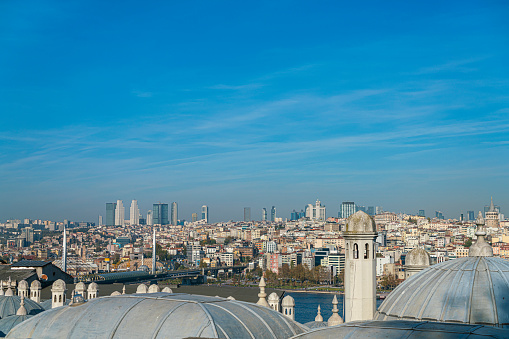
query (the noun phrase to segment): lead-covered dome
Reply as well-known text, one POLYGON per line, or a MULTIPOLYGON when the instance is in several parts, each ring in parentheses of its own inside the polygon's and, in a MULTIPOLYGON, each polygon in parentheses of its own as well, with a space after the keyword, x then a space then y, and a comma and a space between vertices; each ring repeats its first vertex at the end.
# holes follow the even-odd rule
POLYGON ((509 327, 509 262, 500 258, 492 257, 468 257, 448 261, 431 266, 406 280, 393 291, 380 306, 375 316, 375 320, 394 320, 398 319, 417 320, 427 320, 441 322, 455 322, 471 324, 485 324, 494 326, 509 327))
POLYGON ((8 333, 8 338, 72 338, 78 337, 87 338, 177 338, 196 337, 217 338, 287 338, 307 331, 306 327, 269 308, 251 303, 230 300, 223 298, 183 294, 170 294, 160 293, 97 298, 76 306, 66 306, 49 310, 22 323, 8 333))
POLYGON ((371 216, 366 213, 362 211, 358 211, 353 214, 347 219, 345 231, 347 233, 376 233, 376 226, 375 222, 371 216))
MULTIPOLYGON (((0 318, 5 318, 16 314, 21 305, 21 296, 0 296, 0 318)), ((41 305, 36 302, 26 298, 24 298, 24 306, 26 310, 29 315, 34 315, 44 311, 44 309, 41 305)))
POLYGON ((421 248, 416 248, 412 250, 406 255, 405 264, 405 266, 429 266, 430 264, 430 256, 427 251, 421 248))

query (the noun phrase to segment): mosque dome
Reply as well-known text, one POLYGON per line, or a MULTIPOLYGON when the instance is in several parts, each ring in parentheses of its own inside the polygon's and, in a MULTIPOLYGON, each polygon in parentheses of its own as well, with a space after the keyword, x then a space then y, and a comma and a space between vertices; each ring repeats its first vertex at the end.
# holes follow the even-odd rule
POLYGON ((91 283, 90 283, 88 287, 88 291, 94 292, 98 291, 98 287, 97 283, 93 282, 91 283))
MULTIPOLYGON (((0 318, 5 318, 11 316, 16 315, 17 312, 21 305, 21 296, 0 296, 0 318)), ((36 302, 26 298, 24 298, 24 306, 27 311, 28 315, 34 315, 44 311, 44 308, 36 302)))
POLYGON ((268 301, 271 302, 279 302, 279 296, 274 292, 272 292, 268 297, 268 301))
POLYGON ((353 214, 347 219, 345 233, 372 233, 376 232, 376 226, 375 222, 371 216, 366 213, 362 211, 358 211, 353 214))
POLYGON ((41 285, 40 281, 36 280, 32 281, 32 282, 30 286, 31 286, 31 289, 41 289, 41 285))
POLYGON ((5 337, 9 332, 9 331, 17 325, 26 320, 34 316, 30 315, 13 315, 2 319, 0 319, 0 337, 5 337))
POLYGON ((427 251, 421 248, 416 248, 412 250, 406 255, 405 266, 430 266, 430 256, 427 251))
POLYGON ((251 303, 230 300, 223 298, 183 294, 160 293, 96 298, 77 306, 65 306, 47 311, 24 322, 10 331, 7 338, 68 338, 76 336, 103 338, 139 338, 143 337, 166 338, 204 337, 209 338, 288 338, 306 331, 306 327, 269 308, 251 303))
POLYGON ((18 290, 28 290, 29 288, 29 286, 26 280, 21 280, 18 285, 18 290))
POLYGON ((52 286, 51 290, 57 292, 65 291, 67 289, 66 286, 65 282, 61 279, 57 279, 52 285, 52 286))
POLYGON ((439 323, 427 321, 411 321, 394 320, 390 321, 382 321, 350 322, 337 326, 320 328, 292 337, 292 339, 312 339, 335 338, 380 338, 403 339, 413 338, 428 339, 452 339, 465 338, 474 339, 497 338, 507 338, 509 330, 500 328, 496 328, 489 326, 449 323, 439 323))
POLYGON ((282 307, 293 307, 295 306, 295 302, 294 298, 289 295, 286 295, 282 300, 282 307))
POLYGON ((509 327, 509 298, 505 299, 509 294, 509 261, 495 257, 480 256, 455 259, 431 266, 412 276, 396 288, 382 303, 375 315, 375 320, 427 320, 437 322, 450 322, 509 327))

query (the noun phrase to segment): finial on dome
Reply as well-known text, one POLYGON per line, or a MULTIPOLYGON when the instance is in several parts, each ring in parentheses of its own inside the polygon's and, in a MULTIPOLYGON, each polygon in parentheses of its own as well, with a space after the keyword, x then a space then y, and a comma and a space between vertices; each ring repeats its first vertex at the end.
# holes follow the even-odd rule
POLYGON ((5 292, 5 296, 13 296, 14 294, 10 286, 9 286, 5 292))
POLYGON ((17 311, 16 315, 26 316, 28 314, 26 309, 24 305, 25 305, 24 300, 24 296, 21 296, 21 300, 19 309, 17 311))
POLYGON ((343 319, 340 317, 338 313, 339 311, 337 307, 338 303, 336 295, 335 294, 332 303, 333 304, 332 315, 328 320, 328 326, 334 326, 339 325, 343 323, 343 319))
POLYGON ((485 256, 492 257, 493 255, 493 249, 485 240, 486 232, 484 227, 485 223, 480 210, 478 216, 476 220, 477 229, 475 234, 477 238, 476 242, 470 246, 469 253, 469 257, 481 256, 485 256))
POLYGON ((122 294, 125 294, 125 289, 126 291, 125 285, 126 284, 123 285, 122 294))
POLYGON ((315 322, 323 322, 323 318, 321 314, 321 309, 320 305, 318 305, 317 312, 317 316, 315 318, 315 322))
POLYGON ((270 307, 270 306, 265 298, 266 298, 267 294, 265 292, 265 287, 266 285, 264 277, 262 276, 260 280, 259 286, 260 288, 260 293, 258 294, 259 300, 257 303, 259 305, 270 307))

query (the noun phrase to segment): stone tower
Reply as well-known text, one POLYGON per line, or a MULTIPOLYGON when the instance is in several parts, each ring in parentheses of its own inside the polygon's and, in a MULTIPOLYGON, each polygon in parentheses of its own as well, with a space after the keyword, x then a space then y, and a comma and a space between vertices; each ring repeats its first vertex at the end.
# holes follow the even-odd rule
POLYGON ((269 295, 268 299, 268 303, 272 309, 278 312, 280 311, 280 309, 279 296, 274 292, 273 292, 269 295))
POLYGON ((52 293, 52 308, 54 308, 59 307, 64 305, 66 300, 66 292, 67 290, 66 285, 64 281, 60 279, 58 279, 58 280, 54 282, 51 289, 52 293))
POLYGON ((99 289, 97 283, 93 282, 91 283, 90 283, 87 290, 88 294, 88 300, 93 299, 98 297, 98 293, 99 289))
POLYGON ((489 209, 485 214, 485 224, 487 228, 499 228, 500 225, 499 220, 499 213, 495 207, 493 203, 493 198, 491 198, 490 208, 489 209))
POLYGON ((294 298, 289 295, 286 295, 282 300, 282 305, 281 303, 282 309, 282 314, 289 318, 293 320, 295 320, 295 302, 294 298))
POLYGON ((86 286, 84 282, 80 282, 76 284, 75 288, 76 294, 78 294, 85 298, 86 286))
POLYGON ((407 279, 411 276, 421 271, 430 265, 430 255, 424 249, 420 248, 416 248, 407 253, 405 265, 405 278, 407 279))
POLYGON ((18 285, 18 296, 26 298, 30 297, 29 296, 29 286, 26 280, 21 280, 18 285))
POLYGON ((375 221, 369 215, 362 211, 358 211, 348 218, 343 236, 345 240, 346 251, 345 260, 345 322, 372 320, 376 310, 376 271, 375 248, 375 240, 377 236, 375 221))
POLYGON ((30 299, 38 303, 42 302, 41 301, 41 291, 42 287, 40 282, 37 280, 33 280, 30 286, 30 299))

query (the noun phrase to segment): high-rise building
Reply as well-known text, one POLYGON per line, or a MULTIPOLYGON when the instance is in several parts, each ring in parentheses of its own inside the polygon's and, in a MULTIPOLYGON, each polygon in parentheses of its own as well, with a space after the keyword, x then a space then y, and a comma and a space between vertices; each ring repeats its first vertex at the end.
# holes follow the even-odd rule
POLYGON ((266 208, 262 208, 262 221, 267 221, 267 212, 266 208))
POLYGON ((115 224, 115 217, 116 203, 106 203, 106 226, 114 226, 115 224))
POLYGON ((245 207, 244 210, 244 221, 246 222, 250 222, 251 220, 251 208, 249 207, 245 207))
POLYGON ((171 224, 175 226, 176 225, 178 224, 178 207, 177 202, 173 202, 171 206, 171 224))
POLYGON ((294 209, 292 213, 291 211, 291 215, 290 220, 293 221, 300 219, 299 218, 299 212, 298 212, 294 209))
POLYGON ((312 204, 308 204, 306 208, 306 217, 310 219, 311 220, 318 220, 325 221, 326 217, 326 210, 325 206, 322 206, 320 200, 319 202, 318 198, 314 206, 312 204))
POLYGON ((276 215, 276 207, 274 206, 272 206, 271 211, 271 221, 274 222, 277 216, 276 215))
POLYGON ((435 211, 435 217, 438 219, 444 219, 443 213, 440 211, 435 211))
POLYGON ((203 205, 201 211, 201 219, 208 223, 209 219, 209 210, 207 205, 203 205))
POLYGON ((368 206, 367 210, 367 214, 371 216, 374 216, 375 214, 375 210, 374 206, 368 206))
POLYGON ((157 204, 153 204, 153 208, 152 213, 153 211, 152 217, 153 225, 168 225, 168 204, 158 203, 157 204))
POLYGON ((99 217, 98 223, 99 225, 97 226, 102 226, 103 222, 103 218, 100 214, 99 217))
POLYGON ((115 212, 115 226, 125 226, 125 211, 122 200, 117 200, 115 212))
POLYGON ((131 206, 130 209, 130 225, 139 225, 139 210, 137 202, 137 200, 132 200, 131 206))
POLYGON ((197 213, 192 213, 192 222, 196 222, 197 220, 197 213))
POLYGON ((376 214, 379 215, 377 214, 382 214, 383 212, 383 207, 379 206, 376 206, 376 214))
POLYGON ((421 209, 420 211, 419 209, 418 216, 423 217, 425 217, 425 210, 421 209))
POLYGON ((475 215, 474 211, 467 211, 468 221, 472 221, 475 220, 475 215))
POLYGON ((348 217, 356 212, 356 206, 354 202, 344 201, 346 202, 342 202, 340 208, 340 217, 343 218, 348 218, 348 217))
POLYGON ((150 210, 148 211, 147 212, 146 225, 151 226, 153 225, 153 214, 152 210, 150 210))

